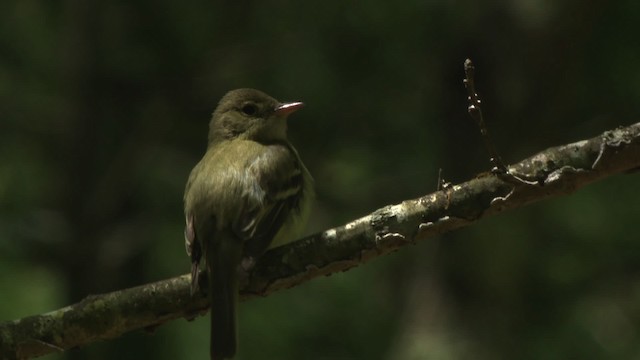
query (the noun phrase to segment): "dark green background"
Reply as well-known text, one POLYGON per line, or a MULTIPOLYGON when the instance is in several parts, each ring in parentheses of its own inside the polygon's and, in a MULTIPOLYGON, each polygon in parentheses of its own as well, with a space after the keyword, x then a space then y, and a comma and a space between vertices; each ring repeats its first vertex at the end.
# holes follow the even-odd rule
MULTIPOLYGON (((183 243, 182 195, 187 175, 205 149, 208 119, 219 98, 229 89, 254 86, 282 100, 303 100, 308 106, 290 119, 290 136, 316 180, 318 199, 309 232, 339 225, 382 206, 434 191, 439 167, 448 181, 461 182, 490 167, 476 128, 467 115, 462 65, 466 56, 475 60, 486 119, 503 158, 512 163, 550 146, 575 141, 640 119, 640 1, 391 1, 340 2, 237 1, 221 5, 211 1, 88 1, 4 0, 0 6, 0 321, 46 312, 77 301, 89 294, 106 292, 186 273, 189 266, 183 243)), ((570 195, 491 218, 463 230, 426 241, 360 267, 240 305, 240 359, 628 359, 640 357, 640 263, 638 174, 614 177, 570 195)), ((44 359, 206 359, 208 351, 208 317, 191 322, 175 321, 160 327, 153 336, 138 332, 44 359)))

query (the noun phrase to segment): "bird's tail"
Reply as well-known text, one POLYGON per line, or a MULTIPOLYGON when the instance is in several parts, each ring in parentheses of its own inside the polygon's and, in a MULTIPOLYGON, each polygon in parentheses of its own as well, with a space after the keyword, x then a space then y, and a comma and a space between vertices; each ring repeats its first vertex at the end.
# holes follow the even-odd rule
POLYGON ((210 352, 212 360, 230 359, 235 355, 237 347, 236 308, 238 293, 237 269, 242 255, 242 245, 239 239, 231 237, 215 239, 207 255, 207 260, 209 271, 209 293, 211 297, 211 317, 210 352))

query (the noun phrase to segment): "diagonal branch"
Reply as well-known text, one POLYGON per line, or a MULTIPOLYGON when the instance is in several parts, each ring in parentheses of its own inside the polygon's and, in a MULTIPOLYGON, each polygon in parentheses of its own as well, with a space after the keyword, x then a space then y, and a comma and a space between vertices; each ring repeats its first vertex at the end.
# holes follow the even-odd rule
MULTIPOLYGON (((484 217, 548 198, 568 194, 588 184, 606 177, 640 168, 640 123, 609 131, 594 138, 548 149, 509 167, 506 174, 482 174, 474 179, 416 199, 385 207, 347 224, 269 251, 262 257, 242 293, 243 299, 267 295, 278 290, 291 287, 316 277, 348 269, 417 241, 472 224, 484 217)), ((106 294, 90 296, 78 303, 46 314, 0 323, 0 359, 23 359, 82 346, 92 342, 116 337, 135 329, 151 329, 168 321, 183 317, 188 319, 206 313, 208 305, 207 298, 201 295, 191 298, 189 289, 190 275, 184 275, 174 278, 106 294)))

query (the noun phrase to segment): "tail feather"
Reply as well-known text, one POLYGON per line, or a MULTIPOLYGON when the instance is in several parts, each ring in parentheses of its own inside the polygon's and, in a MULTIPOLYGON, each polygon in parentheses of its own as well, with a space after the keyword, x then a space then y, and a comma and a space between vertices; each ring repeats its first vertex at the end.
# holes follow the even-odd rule
POLYGON ((210 354, 212 360, 230 359, 235 355, 237 347, 236 308, 238 292, 237 268, 240 262, 242 249, 241 242, 233 238, 226 238, 222 239, 215 239, 219 246, 215 246, 211 254, 207 257, 209 270, 209 291, 211 298, 211 325, 210 354))

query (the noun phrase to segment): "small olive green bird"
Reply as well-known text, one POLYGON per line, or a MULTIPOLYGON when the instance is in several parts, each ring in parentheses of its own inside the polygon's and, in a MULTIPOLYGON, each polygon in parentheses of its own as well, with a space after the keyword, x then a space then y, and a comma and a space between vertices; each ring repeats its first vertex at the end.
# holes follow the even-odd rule
POLYGON ((209 280, 208 293, 211 299, 211 329, 210 352, 212 360, 228 359, 234 356, 237 348, 236 331, 236 311, 239 271, 248 271, 258 257, 268 249, 295 239, 305 222, 312 196, 312 179, 293 146, 287 140, 287 116, 304 106, 301 102, 281 103, 260 91, 252 89, 238 89, 229 92, 222 98, 214 112, 209 126, 208 147, 203 157, 190 174, 185 190, 184 201, 186 221, 185 238, 187 252, 191 259, 191 292, 198 290, 198 277, 202 255, 209 280))

